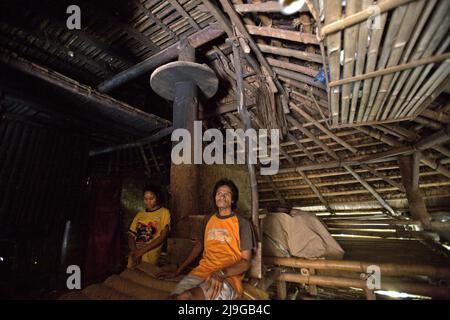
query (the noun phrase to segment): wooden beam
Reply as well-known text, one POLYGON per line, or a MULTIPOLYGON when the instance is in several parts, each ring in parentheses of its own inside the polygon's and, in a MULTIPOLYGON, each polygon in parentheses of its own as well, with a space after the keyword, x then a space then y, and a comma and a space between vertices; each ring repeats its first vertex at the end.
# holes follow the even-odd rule
POLYGON ((270 54, 278 55, 286 57, 290 57, 306 61, 315 62, 321 64, 322 64, 322 56, 317 54, 306 52, 300 50, 280 47, 277 47, 264 44, 258 44, 258 46, 262 52, 270 54))
POLYGON ((308 130, 301 125, 296 119, 289 115, 287 115, 286 118, 288 121, 290 123, 309 138, 312 140, 325 151, 334 158, 334 159, 339 160, 339 158, 335 152, 322 142, 314 135, 308 130))
POLYGON ((299 107, 298 107, 293 103, 290 104, 290 105, 292 109, 308 121, 314 123, 316 127, 320 129, 321 131, 353 153, 357 153, 359 151, 358 150, 346 142, 342 139, 338 137, 328 129, 324 126, 321 124, 306 112, 299 107))
POLYGON ((168 127, 161 130, 151 136, 147 138, 142 139, 135 142, 120 145, 104 148, 93 150, 89 152, 89 156, 96 156, 101 154, 108 153, 115 151, 121 150, 138 147, 152 143, 156 142, 172 133, 173 129, 172 127, 168 127))
POLYGON ((314 78, 306 75, 299 74, 298 72, 289 70, 284 68, 274 67, 273 69, 278 75, 286 77, 297 81, 302 82, 311 86, 321 89, 325 91, 327 90, 326 86, 321 83, 318 81, 314 80, 314 78))
POLYGON ((282 196, 279 190, 273 182, 271 177, 267 175, 263 175, 264 178, 270 186, 275 195, 282 205, 284 206, 286 205, 286 201, 282 196))
MULTIPOLYGON (((235 10, 239 13, 252 13, 256 12, 273 13, 280 13, 282 9, 278 1, 268 1, 266 2, 257 3, 243 4, 235 4, 234 6, 235 10)), ((305 3, 302 8, 298 11, 301 12, 308 12, 308 8, 305 3)))
POLYGON ((268 63, 272 66, 281 68, 293 71, 307 75, 307 76, 316 77, 319 72, 317 70, 306 67, 296 64, 271 58, 267 58, 268 63))
POLYGON ((299 150, 304 152, 311 161, 314 161, 315 159, 311 152, 303 146, 299 140, 292 134, 289 131, 286 136, 296 145, 299 150))
POLYGON ((422 151, 433 147, 434 146, 443 144, 450 140, 450 125, 447 125, 445 128, 431 135, 427 136, 423 138, 415 144, 415 148, 418 150, 422 151))
POLYGON ((171 123, 166 120, 133 107, 121 101, 115 99, 108 95, 97 92, 90 87, 67 77, 57 72, 31 62, 23 58, 13 54, 5 50, 0 50, 0 62, 48 83, 58 88, 64 92, 69 93, 78 99, 100 106, 105 109, 104 116, 109 115, 115 119, 120 117, 137 120, 147 123, 149 130, 155 129, 167 126, 171 123))
POLYGON ((320 201, 331 214, 333 214, 333 210, 331 208, 328 203, 318 189, 307 176, 304 172, 298 169, 295 171, 301 175, 303 179, 313 191, 320 201))
POLYGON ((356 166, 366 164, 383 162, 396 160, 399 155, 412 154, 415 150, 411 147, 402 147, 398 148, 395 148, 388 151, 375 154, 368 156, 361 156, 344 159, 345 160, 339 159, 340 160, 313 164, 307 164, 300 166, 288 168, 280 168, 279 173, 280 174, 290 173, 295 172, 296 168, 298 168, 303 171, 308 171, 329 169, 342 167, 345 166, 356 166))
MULTIPOLYGON (((378 131, 373 129, 369 129, 365 127, 357 127, 356 129, 367 134, 372 137, 385 143, 392 146, 399 147, 406 147, 401 144, 398 140, 390 137, 378 131)), ((437 163, 434 159, 430 158, 431 157, 422 156, 420 161, 441 174, 449 178, 450 178, 450 170, 441 164, 437 163)))
MULTIPOLYGON (((119 73, 113 77, 103 82, 98 87, 99 92, 107 92, 146 73, 163 64, 169 61, 177 58, 180 50, 179 46, 180 42, 178 42, 163 50, 162 50, 143 61, 126 70, 119 73)), ((215 24, 213 24, 191 35, 187 39, 192 47, 197 48, 208 42, 217 38, 223 35, 224 31, 215 24)))
POLYGON ((343 166, 347 171, 371 193, 376 199, 389 213, 389 214, 393 216, 397 216, 397 214, 392 208, 378 193, 375 189, 371 186, 349 166, 343 166))
POLYGON ((405 188, 400 184, 389 178, 383 174, 374 169, 368 165, 364 164, 362 164, 361 167, 362 168, 368 171, 375 176, 385 181, 391 185, 395 187, 399 190, 404 193, 406 192, 405 188))
MULTIPOLYGON (((272 81, 280 94, 283 105, 283 109, 285 113, 289 113, 288 101, 288 97, 283 86, 281 84, 277 78, 276 75, 257 45, 256 43, 247 30, 240 17, 236 12, 233 7, 229 0, 219 0, 223 8, 230 18, 236 29, 248 42, 249 47, 252 49, 256 57, 262 68, 263 74, 268 73, 267 75, 269 84, 269 86, 272 81)), ((245 55, 248 56, 248 54, 245 55)))
POLYGON ((281 29, 270 27, 263 27, 247 25, 245 27, 251 35, 254 35, 274 38, 291 41, 307 44, 313 44, 318 45, 319 43, 315 35, 311 34, 301 33, 297 31, 293 31, 281 29))

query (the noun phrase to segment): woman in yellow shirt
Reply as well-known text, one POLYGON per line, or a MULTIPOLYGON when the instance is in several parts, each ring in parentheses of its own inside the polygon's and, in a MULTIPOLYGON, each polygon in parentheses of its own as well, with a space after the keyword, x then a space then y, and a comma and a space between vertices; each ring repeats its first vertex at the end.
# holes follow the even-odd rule
POLYGON ((146 212, 138 212, 133 220, 129 230, 128 243, 130 249, 130 253, 128 261, 128 268, 134 267, 142 261, 155 265, 157 264, 161 252, 161 248, 168 236, 170 228, 170 213, 168 209, 160 206, 160 195, 157 189, 147 185, 143 190, 144 201, 146 208, 146 212))

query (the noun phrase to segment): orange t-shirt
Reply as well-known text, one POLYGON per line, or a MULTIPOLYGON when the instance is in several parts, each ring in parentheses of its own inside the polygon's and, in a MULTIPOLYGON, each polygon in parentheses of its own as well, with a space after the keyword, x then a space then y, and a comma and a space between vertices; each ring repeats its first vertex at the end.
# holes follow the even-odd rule
MULTIPOLYGON (((203 278, 207 278, 212 272, 225 268, 234 264, 241 260, 241 252, 245 250, 252 250, 255 246, 255 238, 249 221, 233 213, 225 218, 218 215, 219 214, 208 216, 205 220, 200 237, 200 241, 203 241, 204 247, 203 256, 198 266, 191 271, 189 274, 203 278)), ((239 297, 242 293, 242 281, 244 274, 227 277, 227 280, 235 290, 239 297)))

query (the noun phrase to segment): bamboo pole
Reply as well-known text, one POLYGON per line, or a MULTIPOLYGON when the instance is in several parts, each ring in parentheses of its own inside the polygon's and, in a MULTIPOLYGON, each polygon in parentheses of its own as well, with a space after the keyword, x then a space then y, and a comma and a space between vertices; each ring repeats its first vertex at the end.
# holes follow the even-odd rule
MULTIPOLYGON (((344 57, 343 78, 347 78, 352 76, 354 71, 355 63, 355 55, 357 48, 357 44, 359 40, 357 37, 359 34, 359 25, 355 25, 344 30, 344 57)), ((349 110, 351 99, 350 93, 352 89, 350 85, 345 85, 342 87, 341 106, 341 123, 348 123, 349 110)), ((352 15, 357 12, 361 10, 361 0, 347 0, 346 9, 346 16, 352 15)))
POLYGON ((348 166, 344 166, 345 169, 359 182, 375 197, 378 201, 392 216, 396 216, 398 215, 386 201, 378 194, 374 188, 373 188, 352 169, 348 166))
POLYGON ((287 134, 288 139, 292 141, 297 147, 299 150, 305 152, 306 156, 312 161, 314 161, 314 157, 310 151, 304 147, 298 139, 289 132, 287 134))
POLYGON ((337 142, 349 150, 353 153, 357 153, 357 149, 352 146, 340 138, 338 137, 328 129, 314 119, 307 113, 293 103, 290 104, 292 110, 296 112, 308 121, 314 123, 316 126, 318 128, 324 133, 337 142))
POLYGON ((450 52, 443 54, 434 56, 411 62, 404 64, 386 68, 381 70, 379 70, 362 75, 344 79, 332 82, 330 82, 329 86, 334 87, 342 85, 353 82, 358 81, 364 80, 380 76, 386 75, 405 70, 417 67, 418 66, 440 62, 445 60, 450 59, 450 52))
MULTIPOLYGON (((448 46, 448 39, 439 47, 439 46, 447 33, 445 28, 449 25, 450 21, 445 13, 449 11, 450 5, 447 1, 439 1, 437 6, 429 22, 424 35, 418 45, 411 59, 414 60, 422 59, 433 55, 434 51, 439 48, 436 54, 440 54, 444 53, 448 46)), ((420 80, 422 74, 425 78, 430 70, 430 66, 419 66, 410 75, 407 82, 403 86, 404 78, 401 78, 399 82, 403 87, 398 98, 395 98, 395 104, 393 110, 395 117, 401 117, 404 113, 406 103, 419 88, 418 84, 422 84, 423 80, 420 80), (424 73, 424 68, 426 69, 424 73)), ((404 73, 404 77, 406 78, 410 73, 408 71, 404 73)), ((399 89, 393 93, 397 96, 399 89)))
MULTIPOLYGON (((340 64, 341 42, 341 33, 329 35, 326 39, 326 42, 328 51, 330 74, 330 82, 336 81, 340 79, 340 64)), ((330 0, 325 2, 325 23, 330 24, 339 20, 342 12, 341 0, 330 0)), ((337 125, 339 122, 339 106, 340 94, 339 90, 334 89, 330 89, 330 98, 329 102, 331 107, 331 121, 332 125, 337 125)), ((321 29, 321 33, 324 35, 328 34, 321 29)), ((327 73, 326 68, 324 73, 327 73)))
MULTIPOLYGON (((328 22, 325 26, 322 27, 321 33, 321 37, 326 37, 326 36, 345 29, 346 28, 367 20, 375 14, 374 8, 370 7, 364 10, 340 20, 334 21, 332 23, 328 22)), ((377 13, 383 13, 391 10, 415 0, 387 0, 377 4, 377 13)))
POLYGON ((296 258, 263 257, 263 263, 272 264, 286 267, 301 268, 313 268, 317 270, 333 270, 350 271, 359 273, 366 272, 368 267, 371 265, 378 265, 382 274, 388 276, 402 276, 417 275, 428 276, 432 278, 443 279, 450 279, 450 267, 440 267, 427 264, 407 264, 371 262, 362 261, 326 260, 311 260, 296 258))
MULTIPOLYGON (((347 278, 323 276, 305 276, 293 273, 284 273, 279 276, 279 281, 292 282, 304 284, 315 285, 329 287, 338 287, 359 288, 364 290, 367 289, 367 284, 366 280, 347 278)), ((399 283, 387 282, 383 282, 382 280, 380 289, 384 290, 406 292, 439 298, 448 299, 450 298, 450 290, 447 288, 415 283, 397 282, 399 283)))
POLYGON ((406 192, 404 187, 400 184, 391 179, 383 174, 377 171, 369 166, 365 164, 364 163, 361 167, 367 170, 375 176, 385 181, 391 185, 395 187, 399 190, 404 193, 406 192))
POLYGON ((316 186, 311 181, 302 170, 296 170, 296 172, 300 174, 303 179, 313 191, 316 196, 318 197, 321 202, 329 212, 333 213, 333 211, 330 206, 316 186))
POLYGON ((450 115, 447 114, 447 113, 440 111, 436 111, 429 109, 425 109, 421 114, 421 115, 433 120, 439 122, 446 124, 450 124, 450 115))
MULTIPOLYGON (((421 55, 420 51, 421 43, 426 43, 430 41, 433 32, 428 32, 433 30, 433 26, 427 23, 437 1, 435 0, 429 0, 420 16, 420 18, 414 31, 412 37, 408 43, 405 54, 402 56, 401 64, 405 64, 411 61, 421 60, 421 55), (417 42, 420 36, 419 44, 417 42)), ((389 90, 389 96, 386 100, 386 104, 385 108, 390 111, 387 117, 391 117, 395 116, 395 110, 392 105, 397 102, 396 98, 401 90, 412 70, 406 70, 403 72, 397 72, 394 76, 391 87, 389 90)))
POLYGON ((427 82, 423 85, 421 89, 406 107, 405 110, 407 116, 413 116, 422 111, 419 107, 422 105, 428 106, 444 89, 447 85, 447 81, 449 77, 450 73, 450 60, 446 60, 434 73, 427 82), (428 104, 424 103, 428 100, 429 102, 428 104))
MULTIPOLYGON (((378 59, 377 64, 377 69, 381 69, 386 67, 389 58, 391 53, 394 48, 395 41, 397 35, 401 29, 402 25, 406 23, 404 19, 403 19, 407 11, 407 6, 402 6, 395 9, 393 13, 392 19, 388 25, 387 32, 384 38, 383 45, 381 49, 381 54, 378 59)), ((381 78, 374 78, 372 84, 371 88, 366 112, 363 119, 365 121, 370 121, 375 120, 376 112, 373 107, 375 102, 375 98, 378 92, 378 89, 381 82, 381 78)))
MULTIPOLYGON (((361 23, 359 26, 358 42, 357 51, 357 57, 366 57, 368 47, 369 43, 369 31, 367 23, 361 23)), ((359 99, 359 95, 361 83, 360 81, 356 81, 353 87, 352 98, 348 123, 350 124, 354 123, 356 111, 359 99)), ((355 76, 361 75, 363 73, 366 59, 364 58, 360 58, 356 60, 355 72, 355 76)), ((364 10, 373 4, 373 0, 362 0, 362 9, 364 10)), ((329 83, 329 87, 331 88, 331 83, 329 83)))
MULTIPOLYGON (((366 74, 375 70, 378 55, 379 47, 382 39, 383 33, 387 18, 387 14, 383 13, 379 19, 380 29, 376 29, 372 30, 370 40, 369 48, 367 54, 367 61, 365 71, 366 74)), ((364 81, 363 90, 357 117, 357 122, 362 122, 365 114, 370 93, 370 89, 372 84, 372 79, 368 79, 364 81)), ((380 4, 382 3, 380 0, 380 4)))
POLYGON ((309 138, 315 142, 318 145, 325 151, 331 155, 331 156, 337 160, 339 158, 335 152, 322 142, 308 130, 301 125, 296 119, 289 115, 287 115, 286 118, 288 121, 290 123, 309 138))
MULTIPOLYGON (((413 32, 417 22, 417 18, 422 13, 426 0, 419 0, 406 5, 406 12, 402 23, 398 32, 386 66, 389 68, 397 65, 401 62, 401 58, 409 53, 404 51, 407 49, 406 44, 411 40, 411 36, 414 36, 413 32)), ((373 109, 374 119, 378 120, 385 119, 390 112, 385 107, 383 111, 382 106, 385 104, 392 81, 395 75, 393 74, 388 74, 383 76, 374 102, 373 109)))
MULTIPOLYGON (((404 147, 401 143, 394 139, 390 138, 376 130, 361 127, 357 129, 375 138, 392 146, 399 147, 404 147)), ((436 161, 428 157, 424 156, 422 157, 421 158, 421 162, 425 164, 431 168, 435 170, 441 174, 449 178, 450 178, 450 170, 441 164, 436 163, 436 161)))

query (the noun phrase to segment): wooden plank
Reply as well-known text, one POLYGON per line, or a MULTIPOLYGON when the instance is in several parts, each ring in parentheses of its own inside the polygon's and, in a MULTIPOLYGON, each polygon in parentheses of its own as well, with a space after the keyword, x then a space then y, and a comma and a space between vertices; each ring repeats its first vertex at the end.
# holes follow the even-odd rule
POLYGON ((276 28, 270 27, 263 27, 247 25, 245 27, 251 35, 254 35, 274 38, 302 43, 307 44, 320 44, 315 35, 311 34, 301 33, 297 31, 293 31, 276 28))
POLYGON ((283 61, 278 60, 280 59, 267 58, 268 63, 272 66, 281 68, 293 71, 307 75, 313 77, 317 76, 318 72, 317 70, 306 67, 296 64, 283 61))
MULTIPOLYGON (((282 8, 278 1, 268 1, 266 2, 257 3, 243 4, 235 4, 234 6, 235 10, 239 13, 252 13, 256 12, 273 13, 280 13, 282 8)), ((308 12, 308 8, 306 4, 304 4, 302 8, 298 11, 301 12, 308 12)))

